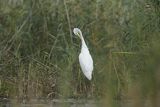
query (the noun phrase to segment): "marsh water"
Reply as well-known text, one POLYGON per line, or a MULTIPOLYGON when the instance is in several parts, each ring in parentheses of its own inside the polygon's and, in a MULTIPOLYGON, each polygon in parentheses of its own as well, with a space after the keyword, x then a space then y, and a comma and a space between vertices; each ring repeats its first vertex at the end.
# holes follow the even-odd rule
MULTIPOLYGON (((25 100, 21 102, 16 101, 18 100, 13 99, 11 100, 7 99, 4 99, 0 100, 0 107, 136 107, 137 105, 137 104, 142 107, 151 107, 153 106, 151 102, 152 101, 146 100, 139 100, 135 101, 131 100, 119 101, 121 100, 115 100, 113 103, 115 104, 108 104, 104 102, 106 101, 100 100, 102 101, 98 100, 100 101, 95 100, 91 100, 79 99, 80 100, 74 99, 69 99, 63 100, 58 99, 48 100, 40 99, 36 100, 38 99, 33 99, 27 102, 25 100)), ((160 105, 156 105, 159 106, 160 106, 160 105)))
POLYGON ((98 106, 98 102, 96 102, 93 100, 79 100, 71 99, 63 100, 57 99, 49 100, 39 99, 41 100, 33 99, 27 102, 25 100, 21 102, 16 101, 18 100, 12 99, 13 100, 3 99, 5 100, 1 100, 0 105, 0 107, 96 107, 98 106))

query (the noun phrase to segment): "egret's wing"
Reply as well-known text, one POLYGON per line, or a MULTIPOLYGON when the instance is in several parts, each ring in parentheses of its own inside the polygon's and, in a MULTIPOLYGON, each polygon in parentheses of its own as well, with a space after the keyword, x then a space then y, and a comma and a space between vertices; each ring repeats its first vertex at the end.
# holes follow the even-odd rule
POLYGON ((93 65, 93 61, 91 56, 89 52, 82 52, 81 54, 80 52, 79 59, 80 65, 83 72, 86 77, 87 77, 90 81, 92 77, 93 65))

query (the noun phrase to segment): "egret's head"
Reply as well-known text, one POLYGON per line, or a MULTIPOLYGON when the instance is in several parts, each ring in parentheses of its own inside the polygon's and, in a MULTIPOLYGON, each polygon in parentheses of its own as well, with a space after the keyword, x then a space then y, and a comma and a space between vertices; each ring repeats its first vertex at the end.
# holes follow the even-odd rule
POLYGON ((82 36, 82 33, 80 29, 78 28, 74 28, 73 31, 75 35, 77 35, 81 40, 82 36))

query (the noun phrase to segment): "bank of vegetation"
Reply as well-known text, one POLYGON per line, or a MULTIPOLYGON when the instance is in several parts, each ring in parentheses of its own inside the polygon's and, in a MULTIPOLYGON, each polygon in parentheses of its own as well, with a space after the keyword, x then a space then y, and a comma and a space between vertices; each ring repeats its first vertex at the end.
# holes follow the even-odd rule
POLYGON ((146 98, 150 100, 154 103, 160 99, 159 93, 160 75, 159 60, 160 62, 160 1, 158 0, 76 0, 8 0, 0 0, 0 96, 4 97, 24 99, 37 98, 103 98, 110 102, 114 99, 121 99, 126 98, 141 99, 146 98), (93 81, 88 81, 81 72, 78 60, 78 56, 81 46, 80 41, 72 32, 74 27, 79 27, 82 31, 94 61, 93 81))

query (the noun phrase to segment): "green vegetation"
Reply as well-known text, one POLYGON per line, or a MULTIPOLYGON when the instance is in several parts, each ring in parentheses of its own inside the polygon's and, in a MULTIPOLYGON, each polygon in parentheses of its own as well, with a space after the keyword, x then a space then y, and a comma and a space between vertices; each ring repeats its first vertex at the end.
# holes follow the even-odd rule
POLYGON ((20 99, 41 98, 96 98, 101 99, 102 97, 106 105, 114 107, 115 103, 111 103, 116 99, 121 99, 129 98, 133 99, 138 106, 141 107, 143 103, 138 102, 139 99, 145 99, 151 101, 151 106, 156 107, 156 105, 160 99, 160 78, 159 80, 160 72, 160 14, 160 0, 78 0, 18 0, 0 0, 0 96, 20 99), (81 42, 72 32, 73 27, 77 27, 81 29, 88 46, 93 57, 94 63, 93 79, 91 82, 86 79, 82 73, 79 66, 78 57, 80 50, 81 42))

